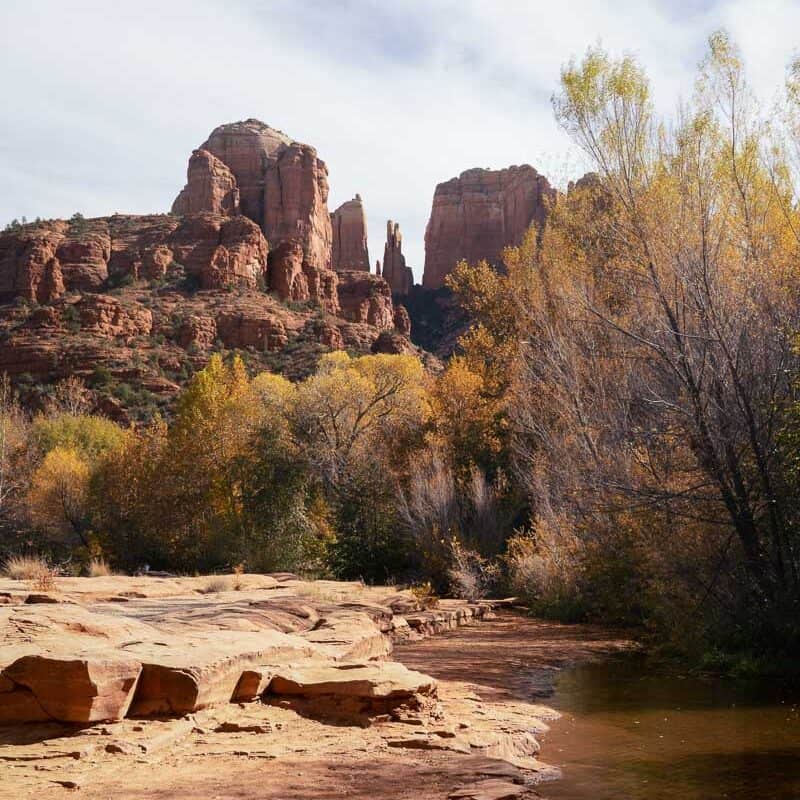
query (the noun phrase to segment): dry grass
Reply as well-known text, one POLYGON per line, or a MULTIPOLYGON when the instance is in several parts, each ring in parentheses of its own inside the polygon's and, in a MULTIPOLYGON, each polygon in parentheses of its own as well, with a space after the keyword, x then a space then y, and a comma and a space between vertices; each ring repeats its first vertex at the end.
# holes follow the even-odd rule
POLYGON ((53 571, 47 561, 40 557, 34 556, 19 556, 12 556, 7 559, 3 565, 2 572, 5 577, 16 580, 35 580, 43 574, 53 571))
POLYGON ((241 591, 243 587, 242 578, 245 569, 243 562, 234 567, 233 573, 233 577, 232 588, 236 591, 241 591))
POLYGON ((92 558, 87 567, 87 573, 89 577, 107 577, 112 576, 115 574, 108 563, 102 558, 92 558))
POLYGON ((234 582, 230 576, 224 575, 208 576, 205 582, 198 590, 202 594, 217 593, 234 590, 234 582))
POLYGON ((365 585, 362 581, 343 582, 337 581, 320 580, 318 581, 304 581, 291 584, 292 588, 298 596, 307 597, 318 602, 335 604, 352 601, 377 602, 386 592, 384 587, 373 587, 365 585))
POLYGON ((35 591, 47 593, 55 591, 57 588, 55 580, 58 574, 57 569, 48 566, 47 570, 40 573, 32 580, 32 587, 35 591))

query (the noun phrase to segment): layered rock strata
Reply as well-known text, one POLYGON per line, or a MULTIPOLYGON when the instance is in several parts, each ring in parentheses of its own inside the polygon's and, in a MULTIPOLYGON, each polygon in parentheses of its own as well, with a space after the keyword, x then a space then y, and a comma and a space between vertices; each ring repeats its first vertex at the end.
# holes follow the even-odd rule
POLYGON ((198 213, 180 217, 165 215, 139 216, 114 215, 108 218, 60 220, 35 225, 0 235, 0 304, 19 299, 48 304, 67 292, 94 292, 131 280, 161 280, 172 270, 180 270, 202 288, 210 290, 237 286, 253 288, 266 276, 268 245, 258 227, 244 217, 232 217, 211 213, 198 213))
POLYGON ((393 639, 420 638, 489 615, 491 605, 454 602, 423 612, 410 593, 373 592, 365 598, 354 585, 343 585, 347 601, 332 605, 315 599, 311 586, 292 577, 248 576, 231 577, 230 591, 204 595, 203 579, 62 579, 57 592, 46 595, 29 592, 20 581, 2 581, 0 587, 0 706, 0 722, 8 724, 51 720, 83 724, 134 717, 181 716, 220 704, 256 699, 313 698, 318 711, 322 705, 339 714, 387 714, 398 708, 421 709, 436 698, 436 682, 399 664, 381 664, 391 651, 393 639))
POLYGON ((461 259, 474 264, 484 259, 494 264, 500 263, 503 248, 519 244, 531 224, 544 225, 549 203, 555 200, 556 192, 545 178, 528 164, 499 170, 473 169, 462 172, 460 176, 438 185, 435 190, 430 218, 425 233, 425 262, 422 286, 431 289, 443 287, 446 277, 461 259))
POLYGON ((390 220, 387 223, 387 237, 385 245, 382 272, 383 277, 389 284, 393 293, 404 296, 409 293, 413 285, 413 274, 411 269, 406 266, 405 258, 402 252, 402 237, 399 224, 390 220))
POLYGON ((334 270, 360 270, 369 271, 370 265, 368 250, 366 217, 361 197, 357 194, 354 199, 344 203, 331 213, 332 237, 332 248, 331 265, 334 270))
MULTIPOLYGON (((283 133, 255 119, 218 126, 198 150, 210 154, 227 168, 235 179, 241 213, 260 226, 271 246, 276 247, 289 238, 300 240, 305 261, 311 268, 330 269, 332 236, 331 223, 327 207, 328 189, 328 169, 313 147, 292 140, 283 133)), ((193 182, 191 161, 187 184, 173 205, 173 213, 182 213, 192 198, 198 197, 203 193, 193 182)), ((201 173, 198 179, 202 184, 206 177, 201 173)))
POLYGON ((338 293, 342 316, 349 321, 368 324, 379 329, 393 328, 395 323, 395 312, 390 285, 382 278, 363 271, 341 272, 338 293))

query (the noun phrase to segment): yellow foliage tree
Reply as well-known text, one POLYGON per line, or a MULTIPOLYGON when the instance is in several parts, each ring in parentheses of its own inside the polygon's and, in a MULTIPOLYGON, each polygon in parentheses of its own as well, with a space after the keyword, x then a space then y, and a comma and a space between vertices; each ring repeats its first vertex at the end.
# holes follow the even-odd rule
POLYGON ((501 448, 499 402, 486 394, 484 377, 469 368, 466 358, 453 357, 445 370, 432 381, 430 397, 432 428, 431 442, 445 453, 461 478, 466 478, 475 467, 487 467, 495 460, 501 448))
POLYGON ((27 496, 27 505, 31 521, 57 539, 64 539, 74 535, 85 548, 89 546, 87 515, 87 499, 91 470, 87 462, 73 449, 56 447, 47 454, 33 476, 27 496))

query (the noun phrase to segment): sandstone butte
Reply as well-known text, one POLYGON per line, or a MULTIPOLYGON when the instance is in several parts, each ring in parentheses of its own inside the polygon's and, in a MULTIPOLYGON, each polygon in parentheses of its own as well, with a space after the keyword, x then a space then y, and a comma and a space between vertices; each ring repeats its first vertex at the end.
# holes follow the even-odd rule
MULTIPOLYGON (((283 369, 293 378, 311 371, 320 352, 337 348, 370 353, 383 332, 396 340, 395 348, 411 351, 409 318, 393 305, 391 287, 381 277, 369 274, 364 227, 364 263, 338 272, 333 269, 331 216, 327 207, 329 171, 312 146, 299 143, 255 119, 219 126, 189 158, 186 185, 174 202, 171 214, 120 215, 91 219, 54 220, 31 224, 0 234, 0 370, 41 384, 75 374, 89 380, 104 370, 112 382, 136 385, 157 405, 168 403, 191 372, 203 366, 210 352, 221 347, 249 350, 256 369, 283 369)), ((125 403, 109 393, 101 397, 100 410, 125 421, 125 403)))
MULTIPOLYGON (((0 760, 4 767, 0 798, 81 787, 91 797, 108 796, 108 784, 127 774, 146 793, 141 764, 171 764, 157 779, 164 780, 175 769, 175 784, 225 757, 291 759, 303 754, 309 770, 329 756, 333 745, 342 757, 356 758, 365 747, 386 765, 411 753, 449 754, 446 767, 434 760, 417 778, 431 789, 427 797, 534 797, 529 785, 554 771, 538 760, 537 735, 547 729, 545 719, 557 716, 553 711, 508 697, 496 702, 478 697, 471 685, 439 681, 390 659, 394 643, 416 640, 493 617, 493 607, 510 601, 480 602, 441 600, 436 607, 422 608, 411 591, 328 581, 307 582, 286 573, 270 575, 231 575, 224 579, 161 577, 60 578, 48 593, 34 591, 21 581, 0 579, 0 760), (434 793, 436 769, 450 777, 453 794, 434 793)), ((283 783, 273 797, 293 796, 283 783)))
POLYGON ((503 248, 519 244, 531 224, 543 225, 547 214, 548 203, 556 199, 556 192, 544 177, 528 164, 499 170, 471 169, 448 181, 437 185, 434 194, 431 214, 425 231, 425 261, 422 286, 434 290, 443 286, 445 278, 461 259, 473 264, 485 259, 496 266, 500 263, 503 248))
POLYGON ((369 271, 370 265, 368 249, 366 216, 361 198, 358 194, 353 199, 344 203, 331 213, 332 237, 332 268, 338 271, 345 270, 360 270, 369 271))

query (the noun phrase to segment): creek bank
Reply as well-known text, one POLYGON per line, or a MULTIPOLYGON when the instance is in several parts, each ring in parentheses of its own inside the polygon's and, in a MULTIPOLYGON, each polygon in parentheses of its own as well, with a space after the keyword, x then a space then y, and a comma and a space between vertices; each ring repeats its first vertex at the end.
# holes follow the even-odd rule
MULTIPOLYGON (((208 579, 136 578, 62 579, 48 602, 29 604, 24 585, 0 580, 0 590, 12 599, 2 607, 0 706, 9 717, 28 702, 37 720, 0 727, 0 764, 4 773, 0 797, 54 796, 79 789, 83 797, 162 797, 367 798, 470 798, 535 797, 534 784, 555 772, 538 760, 539 738, 556 712, 531 702, 531 695, 508 679, 517 672, 499 663, 524 646, 524 637, 555 629, 531 629, 529 621, 505 613, 478 626, 471 623, 495 616, 490 605, 443 601, 437 609, 421 610, 411 593, 357 584, 300 581, 294 576, 242 576, 226 591, 208 591, 208 579), (439 642, 421 660, 415 651, 439 642), (452 670, 460 648, 463 669, 452 670), (512 644, 514 626, 519 626, 516 647, 512 644)), ((558 644, 542 637, 541 666, 556 668, 558 644)))

